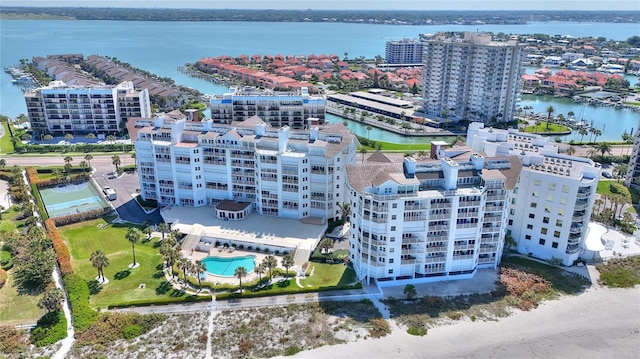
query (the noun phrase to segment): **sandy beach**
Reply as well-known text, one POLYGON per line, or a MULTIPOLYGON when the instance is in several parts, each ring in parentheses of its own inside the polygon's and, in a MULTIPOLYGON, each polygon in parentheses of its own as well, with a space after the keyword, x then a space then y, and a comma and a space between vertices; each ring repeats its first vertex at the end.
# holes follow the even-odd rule
POLYGON ((595 285, 582 294, 542 303, 538 308, 528 312, 517 311, 509 317, 497 321, 481 322, 468 321, 431 329, 425 337, 412 336, 396 327, 391 335, 377 340, 369 339, 347 344, 323 347, 297 354, 295 358, 469 358, 640 358, 640 288, 628 289, 608 289, 595 285))

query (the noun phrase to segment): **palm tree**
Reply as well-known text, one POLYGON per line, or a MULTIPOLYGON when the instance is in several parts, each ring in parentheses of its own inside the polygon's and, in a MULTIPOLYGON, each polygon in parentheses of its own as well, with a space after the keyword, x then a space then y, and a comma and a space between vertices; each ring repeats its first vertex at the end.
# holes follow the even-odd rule
POLYGON ((86 137, 89 139, 91 139, 91 140, 96 138, 96 135, 92 133, 88 133, 86 137))
POLYGON ((551 121, 551 117, 554 112, 555 112, 555 108, 553 106, 549 106, 546 108, 546 112, 548 113, 547 121, 546 130, 549 131, 549 125, 551 121))
POLYGON ((151 236, 154 230, 152 226, 146 226, 143 230, 144 233, 147 234, 147 240, 150 240, 151 238, 151 236))
POLYGON ((331 249, 334 247, 334 243, 333 239, 329 238, 324 238, 319 244, 318 246, 322 249, 322 253, 324 254, 328 254, 330 249, 331 249))
POLYGON ((611 154, 611 146, 609 143, 603 142, 602 143, 598 143, 596 146, 597 151, 601 153, 602 156, 604 156, 606 152, 607 153, 611 154))
POLYGON ((91 167, 91 162, 90 162, 93 158, 92 154, 86 154, 84 157, 84 161, 85 159, 88 163, 89 167, 91 167))
POLYGON ((242 293, 242 278, 247 276, 247 271, 245 267, 241 266, 240 266, 235 269, 234 274, 239 280, 240 293, 241 291, 242 293))
POLYGON ((628 170, 628 164, 620 164, 613 170, 613 174, 617 179, 618 183, 622 177, 623 179, 628 170))
POLYGON ((566 151, 567 154, 571 156, 572 155, 574 154, 576 150, 575 149, 573 146, 569 146, 566 151))
POLYGON ((597 141, 597 137, 601 135, 602 135, 602 131, 596 128, 593 133, 594 135, 594 142, 597 141))
MULTIPOLYGON (((623 134, 622 135, 622 139, 623 141, 626 145, 633 144, 634 139, 633 135, 632 135, 625 130, 623 134)), ((628 151, 630 147, 627 147, 627 151, 626 151, 625 155, 628 154, 628 151)))
POLYGON ((191 265, 191 261, 188 259, 184 257, 181 257, 178 261, 178 268, 183 271, 183 277, 186 284, 187 278, 187 270, 189 270, 191 265))
POLYGON ((272 255, 266 256, 263 260, 262 264, 268 269, 269 275, 269 280, 273 279, 272 278, 272 269, 276 267, 277 266, 277 262, 276 258, 272 255))
POLYGON ((6 166, 6 161, 3 157, 3 159, 0 159, 0 169, 4 170, 4 169, 6 166))
POLYGON ((292 267, 294 264, 294 260, 291 254, 286 254, 282 257, 281 262, 281 264, 284 268, 285 266, 286 274, 288 277, 288 268, 292 267))
POLYGON ((258 285, 259 284, 261 283, 261 275, 265 273, 266 272, 266 268, 264 264, 264 262, 263 262, 256 266, 254 270, 257 275, 258 273, 259 279, 258 285))
POLYGON ((49 312, 60 309, 62 300, 64 299, 64 293, 59 289, 54 287, 47 290, 37 304, 39 308, 45 309, 49 312))
POLYGON ((66 164, 70 164, 73 160, 74 159, 70 156, 66 156, 64 157, 64 161, 66 164))
POLYGON ((359 151, 362 155, 362 163, 364 163, 365 156, 368 151, 367 150, 364 146, 362 146, 359 151))
POLYGON ((570 111, 567 113, 567 117, 569 118, 573 118, 575 115, 576 114, 572 111, 570 111))
POLYGON ((173 279, 175 276, 173 270, 173 265, 180 257, 179 251, 167 242, 163 242, 160 248, 160 252, 168 268, 170 269, 172 277, 173 279))
POLYGON ((367 125, 366 129, 368 133, 368 137, 366 138, 370 140, 370 132, 372 129, 373 128, 369 125, 367 125))
POLYGON ((198 283, 199 287, 201 287, 201 275, 205 274, 207 271, 206 265, 201 261, 196 261, 195 265, 194 266, 194 271, 195 271, 197 275, 198 283))
POLYGON ((98 270, 98 278, 101 278, 104 283, 105 277, 104 278, 103 268, 110 266, 109 265, 109 260, 105 253, 100 250, 96 250, 96 251, 92 253, 90 257, 90 261, 92 262, 92 266, 98 270))
POLYGON ((135 245, 140 239, 141 235, 140 231, 137 228, 131 227, 126 231, 125 238, 132 244, 132 248, 133 260, 132 268, 136 266, 137 262, 136 263, 135 252, 135 245))
POLYGON ((161 232, 162 238, 163 241, 165 238, 165 234, 169 229, 168 223, 162 222, 157 225, 157 230, 161 232))
POLYGON ((345 221, 349 221, 350 215, 351 214, 350 207, 350 203, 348 202, 343 202, 342 205, 339 206, 339 209, 343 217, 344 222, 345 221))
POLYGON ((580 135, 581 136, 580 140, 581 144, 584 136, 585 135, 586 135, 590 132, 584 127, 580 127, 578 130, 578 132, 580 135))
POLYGON ((87 172, 85 171, 88 169, 88 165, 87 161, 81 161, 79 165, 83 172, 87 172))
POLYGON ((119 166, 121 163, 120 157, 117 155, 113 155, 112 158, 112 164, 115 165, 116 168, 116 172, 119 172, 119 166))

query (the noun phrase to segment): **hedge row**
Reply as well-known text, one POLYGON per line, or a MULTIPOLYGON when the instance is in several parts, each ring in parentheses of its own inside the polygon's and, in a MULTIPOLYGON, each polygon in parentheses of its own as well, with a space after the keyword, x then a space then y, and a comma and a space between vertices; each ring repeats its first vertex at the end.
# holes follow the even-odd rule
POLYGON ((212 296, 208 294, 204 295, 191 295, 183 297, 163 297, 151 299, 141 300, 136 300, 128 301, 123 304, 119 304, 109 305, 108 309, 124 308, 133 307, 143 306, 164 305, 174 304, 183 302, 190 302, 211 301, 212 296))
POLYGON ((7 278, 8 276, 6 271, 2 268, 0 268, 0 290, 6 284, 7 278))
POLYGON ((42 179, 36 182, 38 189, 50 188, 55 187, 61 184, 84 182, 90 180, 90 176, 86 174, 75 174, 71 175, 69 179, 65 178, 68 176, 65 176, 60 178, 56 178, 42 179))
POLYGON ((68 215, 52 218, 57 226, 63 226, 95 219, 100 218, 109 213, 112 210, 109 208, 103 208, 99 209, 91 210, 84 212, 76 213, 68 215))
POLYGON ((62 239, 58 231, 54 219, 47 219, 44 223, 46 229, 49 237, 52 241, 54 250, 56 254, 60 270, 62 275, 70 274, 74 272, 71 262, 71 257, 69 249, 62 239))
POLYGON ((69 302, 74 320, 73 325, 76 330, 81 331, 89 327, 98 319, 99 313, 90 307, 89 303, 90 293, 88 283, 78 275, 74 273, 63 276, 64 285, 67 291, 69 299, 69 302))
MULTIPOLYGON (((84 144, 54 145, 42 145, 38 144, 30 145, 22 145, 21 141, 16 141, 15 150, 16 153, 41 153, 54 152, 58 153, 79 152, 85 153, 94 152, 122 152, 123 146, 122 144, 84 144)), ((133 150, 134 146, 130 144, 125 144, 124 149, 128 152, 133 150)))
POLYGON ((38 320, 36 328, 31 332, 30 339, 31 342, 38 347, 41 347, 53 344, 67 337, 67 322, 63 311, 57 310, 48 313, 38 320))
POLYGON ((31 181, 30 185, 33 196, 34 199, 42 220, 46 220, 49 218, 43 202, 36 184, 32 182, 31 181))
POLYGON ((231 292, 220 293, 216 295, 216 300, 228 300, 235 299, 250 298, 274 296, 292 294, 297 294, 321 292, 328 291, 341 290, 358 289, 362 288, 362 284, 358 283, 351 286, 339 287, 331 286, 333 287, 312 288, 304 288, 296 287, 284 289, 278 292, 256 291, 255 292, 247 291, 241 293, 231 292))

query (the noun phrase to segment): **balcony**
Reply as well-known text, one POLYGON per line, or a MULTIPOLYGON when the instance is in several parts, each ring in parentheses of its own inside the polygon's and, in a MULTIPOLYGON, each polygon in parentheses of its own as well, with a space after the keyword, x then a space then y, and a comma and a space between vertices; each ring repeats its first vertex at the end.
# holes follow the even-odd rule
POLYGON ((453 260, 466 260, 473 259, 474 257, 474 255, 454 255, 453 258, 453 260))
POLYGON ((427 257, 421 262, 428 263, 433 263, 446 262, 446 258, 443 254, 443 256, 431 257, 427 257))
POLYGON ((427 247, 426 250, 427 253, 446 252, 447 251, 447 247, 445 246, 437 246, 433 247, 427 247))

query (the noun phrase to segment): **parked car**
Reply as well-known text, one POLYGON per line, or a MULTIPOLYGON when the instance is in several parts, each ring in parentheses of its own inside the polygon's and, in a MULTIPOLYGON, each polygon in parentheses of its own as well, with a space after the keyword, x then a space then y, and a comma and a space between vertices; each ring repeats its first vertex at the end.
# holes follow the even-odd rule
POLYGON ((602 176, 606 178, 610 179, 612 178, 612 174, 608 172, 602 172, 602 176))

